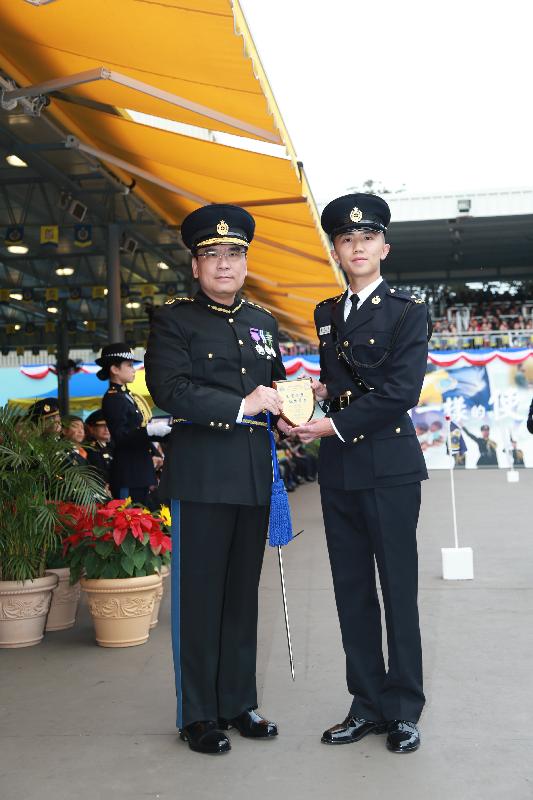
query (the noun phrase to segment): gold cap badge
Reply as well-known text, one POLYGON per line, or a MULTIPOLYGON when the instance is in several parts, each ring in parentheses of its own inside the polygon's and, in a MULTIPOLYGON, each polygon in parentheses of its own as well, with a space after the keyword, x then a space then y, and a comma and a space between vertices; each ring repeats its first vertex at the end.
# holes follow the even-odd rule
POLYGON ((46 403, 43 407, 44 412, 46 413, 50 411, 51 409, 51 407, 47 404, 46 403))
POLYGON ((381 300, 380 296, 376 295, 377 296, 372 297, 371 302, 375 305, 379 304, 381 301, 381 300))
POLYGON ((350 215, 350 220, 355 223, 357 223, 361 221, 363 215, 361 210, 359 208, 355 207, 351 210, 349 217, 350 215))
POLYGON ((229 231, 229 227, 227 223, 223 220, 221 220, 217 225, 216 229, 218 234, 222 236, 226 236, 229 231))

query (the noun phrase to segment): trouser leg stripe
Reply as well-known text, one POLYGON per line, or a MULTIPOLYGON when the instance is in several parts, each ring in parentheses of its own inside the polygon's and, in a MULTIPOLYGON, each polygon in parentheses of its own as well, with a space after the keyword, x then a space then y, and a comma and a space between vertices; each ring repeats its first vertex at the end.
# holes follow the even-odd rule
POLYGON ((177 704, 177 719, 176 723, 178 728, 182 728, 182 705, 181 664, 181 625, 180 580, 180 550, 181 546, 180 535, 180 500, 171 500, 172 538, 171 579, 171 615, 172 643, 177 704))

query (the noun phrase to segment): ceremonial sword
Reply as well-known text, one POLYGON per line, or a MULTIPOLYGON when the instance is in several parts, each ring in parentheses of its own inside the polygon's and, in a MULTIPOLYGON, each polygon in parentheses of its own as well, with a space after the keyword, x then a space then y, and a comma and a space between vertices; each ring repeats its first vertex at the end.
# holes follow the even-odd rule
MULTIPOLYGON (((282 555, 280 546, 277 547, 282 592, 287 640, 292 680, 295 681, 295 676, 294 663, 291 639, 289 619, 284 576, 283 563, 282 555)), ((303 532, 303 529, 293 536, 293 539, 303 532)))

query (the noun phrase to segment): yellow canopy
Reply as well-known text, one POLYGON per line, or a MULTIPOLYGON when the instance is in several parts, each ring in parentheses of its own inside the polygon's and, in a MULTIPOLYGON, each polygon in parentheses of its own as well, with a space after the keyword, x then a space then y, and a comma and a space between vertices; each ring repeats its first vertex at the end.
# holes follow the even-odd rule
POLYGON ((257 220, 256 235, 249 257, 248 295, 279 315, 280 324, 297 337, 313 338, 312 313, 314 303, 343 289, 343 277, 329 257, 327 243, 320 229, 315 204, 266 79, 238 1, 223 0, 76 0, 58 0, 39 7, 21 1, 1 5, 0 66, 22 87, 44 84, 41 91, 52 98, 48 110, 77 140, 72 144, 98 157, 127 180, 137 179, 136 192, 169 223, 178 225, 189 211, 206 202, 231 202, 246 206, 257 220), (171 122, 197 126, 194 130, 180 127, 178 133, 142 123, 133 111, 152 115, 171 122), (274 154, 250 152, 251 140, 281 145, 274 154), (234 134, 231 145, 213 141, 213 130, 234 134))

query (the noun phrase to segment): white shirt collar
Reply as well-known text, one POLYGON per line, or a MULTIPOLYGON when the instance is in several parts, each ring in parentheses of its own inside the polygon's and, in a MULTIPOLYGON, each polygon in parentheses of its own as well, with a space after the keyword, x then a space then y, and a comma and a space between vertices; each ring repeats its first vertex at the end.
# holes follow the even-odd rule
MULTIPOLYGON (((357 305, 357 309, 359 309, 364 301, 374 292, 383 280, 383 276, 379 276, 379 278, 358 292, 357 295, 359 299, 357 305)), ((354 293, 349 285, 345 304, 351 307, 351 297, 354 293)))

